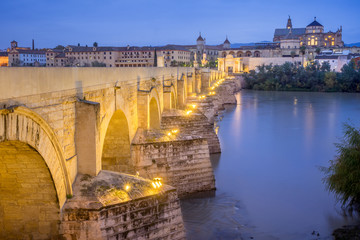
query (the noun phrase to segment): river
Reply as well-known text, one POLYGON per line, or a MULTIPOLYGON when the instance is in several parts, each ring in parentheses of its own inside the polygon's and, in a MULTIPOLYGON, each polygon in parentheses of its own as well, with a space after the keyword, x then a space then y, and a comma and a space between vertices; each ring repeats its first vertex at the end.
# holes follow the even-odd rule
POLYGON ((227 108, 219 125, 218 135, 221 143, 222 153, 211 155, 216 181, 217 193, 205 194, 181 201, 183 216, 188 239, 200 240, 215 239, 302 239, 330 239, 333 230, 346 224, 359 223, 359 220, 344 216, 333 194, 327 191, 322 181, 323 173, 319 170, 319 166, 329 166, 329 162, 336 154, 335 145, 343 135, 343 123, 351 121, 355 126, 360 127, 360 94, 334 93, 278 92, 249 91, 245 90, 236 94, 238 105, 227 108))

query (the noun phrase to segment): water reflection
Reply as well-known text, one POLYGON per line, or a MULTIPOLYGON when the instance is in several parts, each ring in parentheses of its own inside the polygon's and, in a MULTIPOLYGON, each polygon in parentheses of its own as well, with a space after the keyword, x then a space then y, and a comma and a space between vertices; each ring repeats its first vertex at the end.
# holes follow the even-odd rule
POLYGON ((189 239, 267 239, 329 239, 333 229, 356 220, 342 216, 333 196, 326 191, 322 181, 322 175, 317 166, 328 166, 328 161, 336 155, 334 144, 342 134, 342 122, 350 118, 359 126, 360 113, 358 104, 360 96, 355 94, 294 93, 282 92, 261 92, 243 91, 237 97, 239 105, 227 110, 220 124, 219 136, 222 147, 222 154, 212 156, 212 162, 215 174, 217 190, 215 196, 202 198, 189 199, 182 201, 182 209, 189 239), (314 230, 319 236, 313 235, 314 230))

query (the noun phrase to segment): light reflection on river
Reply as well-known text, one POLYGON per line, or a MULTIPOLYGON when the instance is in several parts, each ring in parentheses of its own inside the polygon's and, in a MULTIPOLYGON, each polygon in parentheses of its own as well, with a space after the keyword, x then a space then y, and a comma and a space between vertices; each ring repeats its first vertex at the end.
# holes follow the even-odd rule
POLYGON ((334 229, 343 225, 358 222, 358 220, 348 219, 342 216, 333 195, 327 192, 322 181, 323 174, 319 171, 318 166, 328 166, 329 160, 334 158, 336 151, 334 145, 342 135, 342 124, 350 119, 356 126, 360 127, 360 94, 325 93, 269 92, 243 91, 237 95, 238 105, 227 109, 221 122, 219 131, 222 153, 211 156, 215 174, 217 190, 213 196, 205 196, 182 200, 181 204, 188 239, 253 239, 307 239, 331 239, 331 233, 334 229))

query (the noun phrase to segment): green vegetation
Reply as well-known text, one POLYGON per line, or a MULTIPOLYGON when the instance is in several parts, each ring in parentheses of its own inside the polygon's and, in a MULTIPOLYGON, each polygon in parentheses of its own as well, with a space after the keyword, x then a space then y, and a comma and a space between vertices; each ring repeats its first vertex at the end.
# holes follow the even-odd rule
POLYGON ((340 72, 338 73, 330 71, 330 67, 329 63, 325 62, 321 65, 316 62, 309 64, 306 68, 292 63, 286 63, 282 65, 266 65, 258 66, 256 71, 253 70, 249 73, 245 74, 245 80, 246 84, 245 88, 257 90, 288 91, 315 91, 338 92, 360 92, 360 72, 358 68, 355 68, 355 64, 352 60, 349 64, 344 65, 340 72))
POLYGON ((157 67, 157 56, 156 49, 154 49, 154 62, 153 66, 156 67, 157 67))
POLYGON ((57 45, 54 49, 60 50, 64 50, 66 48, 62 45, 57 45))
POLYGON ((106 65, 107 64, 103 63, 97 61, 95 61, 91 63, 91 66, 94 67, 106 67, 106 65))
POLYGON ((330 167, 321 169, 326 175, 324 179, 329 191, 333 192, 341 203, 344 210, 351 214, 354 212, 360 213, 360 131, 348 124, 344 124, 344 137, 341 143, 336 144, 338 155, 335 160, 330 161, 330 167))

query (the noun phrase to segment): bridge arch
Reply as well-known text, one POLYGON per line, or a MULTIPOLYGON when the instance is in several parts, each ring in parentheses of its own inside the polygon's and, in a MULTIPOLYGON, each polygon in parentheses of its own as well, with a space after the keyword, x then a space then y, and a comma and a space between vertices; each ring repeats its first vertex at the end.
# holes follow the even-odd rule
POLYGON ((161 111, 159 97, 158 90, 157 92, 156 88, 152 88, 149 95, 148 100, 149 98, 148 105, 148 129, 158 129, 160 128, 161 118, 161 111))
POLYGON ((57 194, 59 208, 62 208, 66 200, 66 195, 72 195, 72 187, 70 178, 66 166, 66 161, 60 144, 55 134, 52 129, 42 117, 28 108, 20 106, 18 106, 11 109, 0 109, 0 143, 11 141, 21 142, 28 145, 38 152, 43 159, 51 175, 57 194))
POLYGON ((60 218, 60 209, 58 197, 52 175, 43 157, 33 147, 26 143, 18 141, 6 141, 0 142, 0 216, 2 221, 0 221, 0 239, 54 239, 58 234, 60 218))
POLYGON ((247 56, 245 57, 249 57, 252 56, 252 52, 250 51, 246 51, 245 55, 247 56))
POLYGON ((131 156, 130 153, 130 132, 128 119, 125 114, 123 110, 117 109, 113 114, 108 124, 107 128, 103 142, 102 149, 101 161, 102 169, 120 172, 129 172, 129 161, 131 156))
POLYGON ((254 57, 260 57, 260 51, 255 51, 254 53, 254 57))
POLYGON ((164 109, 172 109, 176 108, 177 104, 176 100, 177 98, 176 91, 174 85, 170 85, 172 86, 166 87, 166 91, 165 88, 163 94, 163 99, 164 109))

